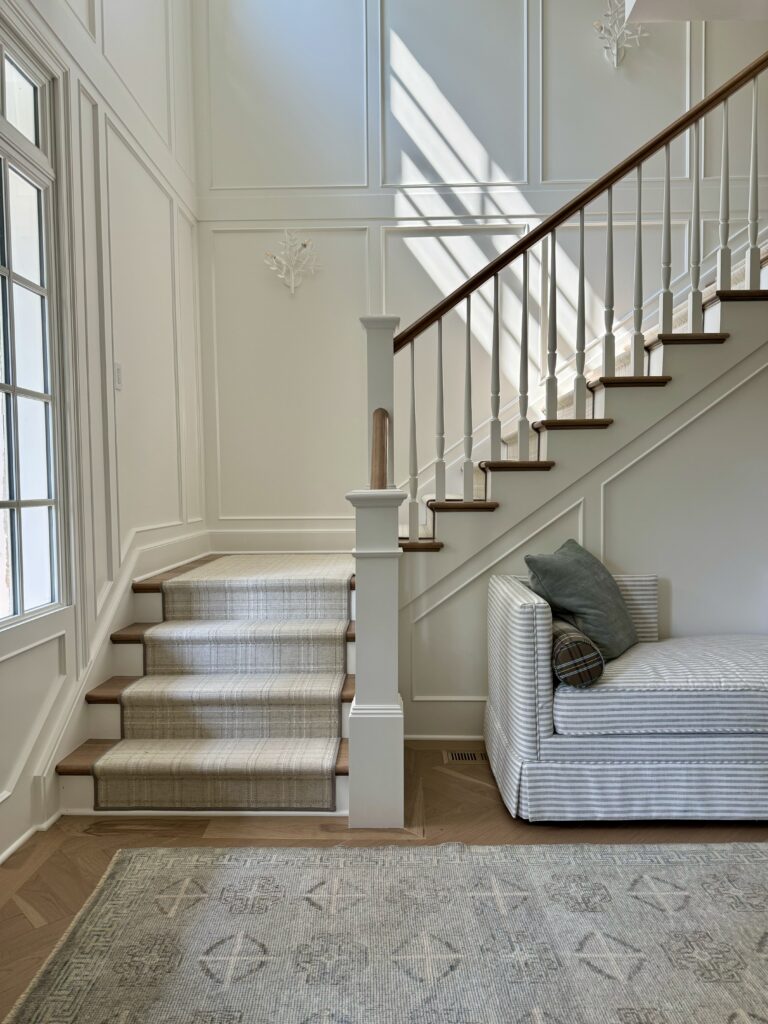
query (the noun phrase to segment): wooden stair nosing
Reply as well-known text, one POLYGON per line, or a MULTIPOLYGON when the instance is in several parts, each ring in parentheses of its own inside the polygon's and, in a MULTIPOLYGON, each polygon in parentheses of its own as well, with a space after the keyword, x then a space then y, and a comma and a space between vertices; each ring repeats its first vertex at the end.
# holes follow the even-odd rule
POLYGON ((573 419, 564 419, 547 419, 533 423, 533 429, 538 432, 545 430, 563 430, 574 429, 578 430, 589 429, 607 429, 613 422, 613 418, 573 419))
POLYGON ((600 387, 609 388, 654 387, 663 387, 673 379, 668 375, 649 376, 604 376, 587 381, 587 386, 589 390, 593 391, 600 387))
POLYGON ((715 293, 720 302, 736 301, 768 301, 768 289, 731 289, 727 290, 719 290, 715 293))
MULTIPOLYGON (((86 741, 59 762, 56 766, 55 772, 61 776, 91 776, 95 765, 98 759, 119 743, 120 739, 91 739, 86 741)), ((347 738, 341 738, 337 756, 335 774, 344 776, 349 774, 349 753, 348 742, 347 738)))
POLYGON ((398 542, 401 549, 405 552, 438 552, 442 550, 444 546, 443 542, 432 539, 417 540, 413 541, 401 538, 398 542))
MULTIPOLYGON (((110 637, 112 643, 119 644, 142 644, 146 633, 149 629, 161 624, 157 622, 137 622, 121 628, 113 632, 110 637)), ((355 624, 352 620, 348 626, 346 636, 347 641, 355 641, 355 624)))
POLYGON ((471 501, 455 500, 438 501, 434 500, 427 501, 427 507, 434 512, 492 512, 499 508, 499 502, 493 501, 476 500, 471 501))
POLYGON ((483 472, 537 471, 550 471, 555 465, 554 460, 484 460, 479 463, 479 469, 483 472))
POLYGON ((132 590, 136 593, 162 593, 162 584, 166 581, 225 556, 218 554, 209 554, 156 574, 132 582, 132 590))
POLYGON ((86 693, 85 698, 86 703, 102 705, 120 704, 123 692, 133 683, 142 678, 141 676, 114 676, 105 680, 86 693))
POLYGON ((713 332, 684 332, 676 333, 661 333, 654 339, 645 343, 645 349, 649 351, 660 345, 688 345, 711 344, 723 344, 729 337, 729 333, 713 332))
MULTIPOLYGON (((219 554, 208 555, 165 571, 161 573, 138 580, 133 580, 132 589, 134 593, 151 593, 162 594, 164 582, 172 579, 188 571, 226 556, 219 554)), ((350 577, 350 589, 355 590, 355 576, 350 577)))
MULTIPOLYGON (((87 693, 85 697, 86 703, 97 705, 119 705, 124 691, 132 684, 144 677, 138 676, 113 676, 99 684, 87 693)), ((351 703, 355 694, 355 674, 348 674, 345 678, 340 697, 341 703, 351 703)))

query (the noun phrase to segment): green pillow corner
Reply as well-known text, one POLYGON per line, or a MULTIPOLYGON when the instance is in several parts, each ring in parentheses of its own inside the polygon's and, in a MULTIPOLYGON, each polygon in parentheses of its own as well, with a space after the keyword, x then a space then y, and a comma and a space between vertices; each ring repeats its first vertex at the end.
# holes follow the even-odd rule
POLYGON ((637 633, 615 579, 600 561, 573 539, 569 539, 552 555, 525 555, 525 561, 528 568, 531 589, 550 604, 555 616, 571 623, 595 643, 606 660, 615 659, 639 641, 637 633))

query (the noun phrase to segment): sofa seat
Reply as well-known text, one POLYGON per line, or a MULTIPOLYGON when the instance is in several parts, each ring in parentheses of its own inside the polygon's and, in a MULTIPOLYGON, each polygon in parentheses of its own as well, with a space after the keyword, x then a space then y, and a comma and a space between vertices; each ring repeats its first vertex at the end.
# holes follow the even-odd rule
POLYGON ((600 681, 587 689, 559 684, 554 694, 554 725, 556 734, 567 736, 603 736, 629 734, 751 733, 768 734, 768 636, 752 635, 711 636, 676 638, 637 644, 620 657, 608 663, 600 681))

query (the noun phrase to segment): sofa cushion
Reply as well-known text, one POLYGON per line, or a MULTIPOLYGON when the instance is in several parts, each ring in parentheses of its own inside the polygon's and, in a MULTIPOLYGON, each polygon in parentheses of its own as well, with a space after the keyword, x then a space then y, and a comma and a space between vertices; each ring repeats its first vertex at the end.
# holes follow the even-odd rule
POLYGON ((768 636, 725 635, 668 639, 652 643, 639 643, 617 659, 607 664, 601 680, 587 690, 558 685, 554 697, 554 720, 556 733, 569 736, 600 736, 626 734, 745 733, 768 733, 768 636))
POLYGON ((549 603, 555 615, 571 623, 595 643, 606 660, 618 657, 639 640, 636 631, 616 581, 601 562, 573 539, 565 542, 553 555, 527 555, 524 559, 529 570, 531 589, 549 603))
POLYGON ((597 645, 584 634, 567 622, 560 620, 554 620, 552 625, 553 637, 552 660, 552 670, 556 681, 572 686, 580 687, 592 685, 599 680, 603 672, 605 663, 597 645))

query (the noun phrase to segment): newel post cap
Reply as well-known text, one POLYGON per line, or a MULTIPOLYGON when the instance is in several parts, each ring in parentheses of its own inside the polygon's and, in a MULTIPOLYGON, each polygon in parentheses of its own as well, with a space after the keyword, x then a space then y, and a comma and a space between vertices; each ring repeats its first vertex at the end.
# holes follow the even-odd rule
POLYGON ((390 330, 394 333, 400 323, 400 317, 388 315, 375 315, 360 317, 360 322, 366 330, 390 330))
POLYGON ((359 490, 348 492, 345 497, 355 508, 379 509, 384 508, 398 508, 407 497, 407 492, 391 488, 381 490, 359 490))

